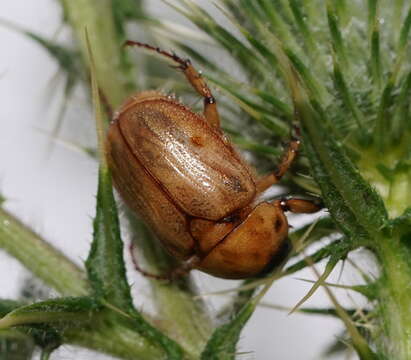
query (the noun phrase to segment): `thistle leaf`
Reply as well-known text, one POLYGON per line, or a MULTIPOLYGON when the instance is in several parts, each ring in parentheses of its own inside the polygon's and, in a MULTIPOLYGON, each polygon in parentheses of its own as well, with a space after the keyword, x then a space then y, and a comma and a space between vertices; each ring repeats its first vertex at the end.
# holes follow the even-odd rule
POLYGON ((290 312, 290 314, 294 312, 312 296, 316 291, 319 287, 323 285, 325 281, 331 273, 340 259, 340 257, 338 256, 332 256, 329 260, 327 264, 323 273, 314 284, 305 296, 294 306, 290 312))
POLYGON ((201 356, 201 360, 234 360, 236 355, 236 347, 241 331, 255 309, 255 304, 253 301, 249 301, 242 307, 238 313, 234 315, 231 321, 217 328, 208 342, 201 356))
POLYGON ((100 308, 97 302, 92 297, 68 297, 64 298, 59 298, 40 302, 20 307, 10 312, 0 320, 0 329, 5 329, 14 326, 20 325, 53 323, 55 322, 86 321, 90 320, 92 315, 100 308))
POLYGON ((342 147, 327 130, 323 118, 318 115, 304 97, 303 91, 295 74, 291 68, 284 64, 285 71, 289 73, 290 84, 297 114, 302 126, 305 149, 312 167, 312 172, 322 191, 324 201, 330 210, 331 214, 344 233, 354 239, 359 239, 377 234, 387 224, 388 216, 383 201, 374 189, 366 182, 345 153, 342 147))
POLYGON ((305 268, 310 266, 310 264, 315 264, 328 257, 333 257, 343 259, 353 248, 348 239, 344 238, 335 241, 321 248, 312 254, 295 263, 296 264, 291 265, 284 270, 284 274, 288 275, 292 274, 305 268))

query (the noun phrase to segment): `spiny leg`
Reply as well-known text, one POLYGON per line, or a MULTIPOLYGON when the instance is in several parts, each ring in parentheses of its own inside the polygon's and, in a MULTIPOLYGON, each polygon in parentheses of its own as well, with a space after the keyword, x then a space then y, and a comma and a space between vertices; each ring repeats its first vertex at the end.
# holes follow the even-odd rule
POLYGON ((141 42, 128 40, 125 44, 125 46, 135 46, 144 48, 155 52, 172 60, 177 64, 177 68, 182 70, 188 81, 198 94, 204 98, 204 115, 206 119, 213 127, 220 128, 220 121, 216 101, 211 92, 207 84, 203 78, 192 65, 190 59, 183 59, 173 53, 171 53, 141 42))
POLYGON ((264 191, 274 184, 278 183, 283 176, 289 169, 296 156, 300 146, 300 140, 294 138, 289 144, 287 149, 284 153, 278 166, 276 171, 272 173, 265 176, 258 181, 256 185, 258 194, 264 191))
POLYGON ((319 201, 306 200, 302 199, 291 198, 287 199, 276 200, 275 203, 279 205, 283 211, 289 211, 295 213, 300 213, 307 214, 314 213, 320 211, 323 207, 322 203, 319 201))
POLYGON ((134 267, 136 271, 140 272, 143 276, 159 280, 173 281, 173 280, 182 278, 184 276, 188 275, 191 270, 192 270, 200 263, 201 259, 196 255, 192 256, 182 263, 177 267, 171 270, 165 274, 156 274, 149 272, 145 271, 138 263, 136 256, 134 254, 134 244, 132 240, 129 245, 129 251, 132 261, 134 267))

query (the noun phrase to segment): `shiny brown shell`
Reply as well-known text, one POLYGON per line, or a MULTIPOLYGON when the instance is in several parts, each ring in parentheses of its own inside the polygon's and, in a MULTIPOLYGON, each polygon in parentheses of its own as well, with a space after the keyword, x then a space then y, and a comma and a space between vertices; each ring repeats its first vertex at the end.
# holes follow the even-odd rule
POLYGON ((129 98, 119 110, 109 129, 107 139, 107 156, 116 188, 128 206, 138 214, 154 232, 173 256, 183 260, 195 254, 201 258, 199 269, 214 275, 227 278, 242 278, 256 275, 265 269, 286 239, 288 230, 287 220, 280 208, 268 203, 254 205, 256 190, 254 172, 241 158, 223 134, 207 122, 204 117, 193 112, 174 100, 155 92, 144 92, 129 98))

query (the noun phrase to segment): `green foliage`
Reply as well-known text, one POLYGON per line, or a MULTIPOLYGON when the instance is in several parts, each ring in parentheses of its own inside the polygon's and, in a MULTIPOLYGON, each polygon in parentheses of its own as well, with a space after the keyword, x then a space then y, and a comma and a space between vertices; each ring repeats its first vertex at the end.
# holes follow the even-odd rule
POLYGON ((236 346, 242 329, 252 314, 255 309, 255 303, 251 301, 246 303, 242 309, 236 313, 230 321, 216 329, 206 346, 201 356, 201 360, 226 360, 235 359, 236 351, 236 346))
MULTIPOLYGON (((304 153, 310 164, 309 169, 301 158, 300 171, 311 173, 321 190, 323 200, 336 226, 327 234, 342 232, 345 236, 289 267, 284 271, 293 272, 328 257, 329 262, 324 274, 312 288, 307 297, 321 284, 338 261, 348 256, 350 251, 364 245, 373 250, 384 265, 385 256, 403 265, 404 275, 394 279, 384 274, 376 287, 371 283, 357 289, 377 300, 383 300, 383 289, 387 289, 394 303, 390 310, 384 307, 382 312, 392 311, 409 302, 399 298, 394 288, 408 278, 408 261, 396 254, 393 259, 384 245, 393 242, 392 221, 404 224, 403 232, 408 233, 410 229, 405 216, 391 221, 388 216, 399 215, 410 205, 410 171, 400 166, 408 159, 408 148, 410 113, 403 100, 409 95, 408 75, 410 66, 403 58, 408 53, 411 6, 402 2, 395 5, 376 1, 335 2, 267 1, 262 0, 253 2, 225 0, 220 2, 225 6, 224 14, 242 35, 233 41, 232 36, 191 0, 180 0, 173 6, 223 47, 245 74, 248 84, 242 88, 235 84, 228 73, 223 73, 215 84, 241 105, 251 107, 250 116, 259 121, 266 116, 266 99, 255 100, 254 92, 246 90, 254 87, 268 93, 294 109, 294 121, 298 121, 303 137, 304 153), (400 17, 403 25, 381 27, 380 19, 401 24, 400 17), (373 174, 381 170, 385 178, 383 182, 373 174), (368 36, 364 37, 360 23, 368 29, 368 36), (403 169, 394 175, 397 165, 403 169), (370 63, 364 63, 364 54, 370 63), (254 60, 244 61, 252 56, 254 60)), ((280 113, 273 112, 277 127, 266 126, 272 137, 282 136, 281 124, 288 125, 291 119, 282 117, 280 113)), ((374 357, 351 327, 350 333, 361 358, 374 357)), ((381 357, 406 358, 405 343, 403 348, 395 354, 386 355, 392 348, 379 347, 381 357)), ((307 183, 299 183, 295 177, 289 184, 294 191, 303 192, 307 183)), ((405 315, 399 328, 406 329, 409 323, 405 315)), ((258 141, 264 144, 264 136, 257 132, 258 141)), ((315 230, 327 232, 320 223, 315 230)), ((407 244, 400 251, 407 257, 407 244)), ((340 311, 346 324, 350 326, 344 314, 340 311)), ((385 318, 376 306, 376 313, 385 318)), ((382 273, 389 270, 382 265, 382 273)), ((395 337, 389 337, 390 341, 396 342, 395 337)))

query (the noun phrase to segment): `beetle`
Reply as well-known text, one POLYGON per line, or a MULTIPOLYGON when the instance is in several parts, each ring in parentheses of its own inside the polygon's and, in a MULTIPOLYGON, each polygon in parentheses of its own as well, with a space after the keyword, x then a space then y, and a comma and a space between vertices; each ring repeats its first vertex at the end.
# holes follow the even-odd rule
POLYGON ((298 138, 291 141, 275 172, 259 178, 255 171, 239 154, 221 129, 217 103, 205 81, 188 59, 184 60, 176 55, 144 43, 128 40, 125 45, 141 47, 157 53, 172 60, 183 73, 193 88, 204 100, 204 114, 197 114, 173 98, 156 91, 144 91, 130 96, 116 112, 109 127, 106 144, 107 160, 112 173, 114 185, 123 200, 151 229, 172 256, 183 262, 185 270, 194 268, 221 278, 238 279, 253 277, 263 273, 277 265, 288 247, 287 239, 289 226, 284 212, 311 213, 320 210, 315 203, 301 199, 283 199, 270 202, 257 200, 260 194, 279 181, 289 168, 300 146, 298 138))

